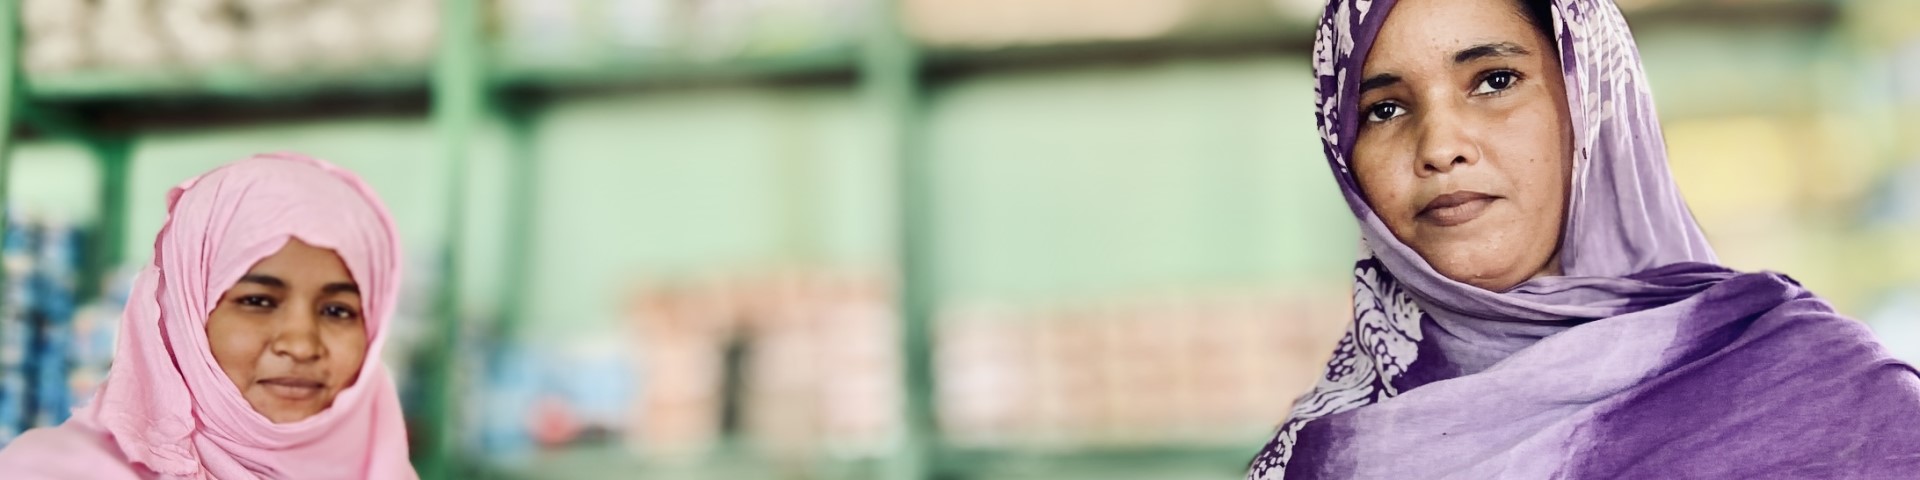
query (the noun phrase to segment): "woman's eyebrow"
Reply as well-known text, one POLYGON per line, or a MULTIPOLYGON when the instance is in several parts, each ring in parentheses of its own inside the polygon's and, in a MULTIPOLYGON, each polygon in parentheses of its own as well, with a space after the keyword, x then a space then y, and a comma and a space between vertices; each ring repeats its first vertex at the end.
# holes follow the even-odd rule
POLYGON ((1530 55, 1531 51, 1517 44, 1506 42, 1498 42, 1486 44, 1476 45, 1459 51, 1454 55, 1453 59, 1456 64, 1465 63, 1484 58, 1499 57, 1509 57, 1530 55))
POLYGON ((1469 61, 1482 60, 1482 58, 1517 58, 1517 56, 1530 56, 1533 52, 1514 42, 1492 42, 1492 44, 1476 44, 1453 54, 1453 63, 1465 63, 1469 61))
POLYGON ((268 275, 258 274, 246 274, 237 281, 240 283, 251 283, 270 288, 282 289, 286 288, 286 283, 280 278, 268 275))
POLYGON ((1363 95, 1369 91, 1394 85, 1399 83, 1403 80, 1399 75, 1390 74, 1379 74, 1367 78, 1360 83, 1359 90, 1359 95, 1363 95))
POLYGON ((322 292, 329 295, 334 294, 349 293, 359 295, 360 293, 356 284, 344 282, 328 283, 322 288, 322 292))

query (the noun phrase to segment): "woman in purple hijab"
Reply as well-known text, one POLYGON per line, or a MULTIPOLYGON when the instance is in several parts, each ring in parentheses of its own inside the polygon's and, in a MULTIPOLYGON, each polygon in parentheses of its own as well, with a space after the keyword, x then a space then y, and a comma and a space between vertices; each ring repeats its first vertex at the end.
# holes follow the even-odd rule
POLYGON ((1354 318, 1318 386, 1302 398, 1251 467, 1248 478, 1570 478, 1801 478, 1920 479, 1920 373, 1889 355, 1864 328, 1782 273, 1739 273, 1719 265, 1670 177, 1652 97, 1627 25, 1612 0, 1331 0, 1318 29, 1313 58, 1323 151, 1362 232, 1363 254, 1355 267, 1354 318))

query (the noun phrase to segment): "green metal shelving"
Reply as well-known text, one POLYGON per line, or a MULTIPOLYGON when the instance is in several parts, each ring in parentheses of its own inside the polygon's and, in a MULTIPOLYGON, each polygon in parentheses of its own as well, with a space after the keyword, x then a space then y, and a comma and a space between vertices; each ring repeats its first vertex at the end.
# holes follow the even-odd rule
MULTIPOLYGON (((721 62, 646 61, 575 68, 553 67, 489 68, 490 54, 482 2, 467 0, 441 0, 440 47, 430 68, 291 75, 260 73, 238 66, 196 72, 130 73, 97 72, 28 77, 20 71, 19 0, 0 1, 0 69, 0 110, 0 190, 4 199, 11 148, 22 124, 45 138, 82 143, 101 164, 102 210, 86 275, 91 286, 121 261, 133 134, 99 131, 63 107, 74 103, 158 99, 218 104, 273 101, 322 95, 400 93, 425 90, 432 101, 430 117, 448 176, 465 176, 472 143, 481 124, 493 118, 524 138, 537 105, 524 99, 504 99, 495 92, 517 88, 560 89, 716 79, 752 79, 843 73, 860 79, 893 138, 887 148, 901 157, 904 205, 900 249, 904 280, 930 279, 920 268, 929 264, 925 214, 925 167, 908 153, 918 151, 918 58, 915 49, 900 32, 894 0, 876 0, 885 15, 876 15, 866 44, 818 50, 792 55, 721 62)), ((427 413, 415 462, 423 478, 458 478, 475 470, 458 456, 452 423, 456 417, 454 352, 460 333, 459 290, 464 244, 466 181, 452 181, 448 190, 447 239, 440 256, 440 284, 434 298, 436 315, 429 344, 432 375, 426 378, 427 413)), ((930 342, 926 337, 933 290, 922 286, 902 289, 909 324, 902 342, 911 366, 906 382, 915 390, 907 413, 910 460, 891 468, 893 479, 931 478, 933 449, 930 342)), ((509 192, 515 205, 531 205, 533 183, 530 150, 514 154, 509 192)), ((514 247, 505 263, 509 272, 526 271, 529 237, 505 231, 514 247)), ((503 309, 509 329, 523 313, 524 299, 503 299, 503 309)), ((531 207, 508 213, 522 222, 533 217, 531 207)))
POLYGON ((901 450, 886 473, 888 478, 903 480, 931 479, 943 469, 934 398, 932 320, 938 295, 935 245, 932 168, 924 149, 924 117, 920 51, 901 26, 900 0, 874 0, 867 24, 860 67, 862 89, 877 122, 885 153, 895 163, 895 195, 897 206, 895 250, 898 285, 896 302, 900 309, 900 343, 905 397, 901 414, 902 436, 901 450))
MULTIPOLYGON (((0 199, 9 198, 12 166, 11 156, 16 140, 11 133, 16 126, 16 119, 20 116, 19 108, 25 101, 22 94, 24 89, 20 58, 21 54, 20 9, 17 0, 0 0, 0 34, 0 97, 0 131, 0 156, 0 199)), ((10 214, 10 202, 0 206, 0 239, 5 237, 10 214)), ((4 272, 0 272, 0 286, 5 283, 4 272)))
POLYGON ((415 464, 424 479, 455 478, 458 453, 453 419, 459 418, 454 393, 457 389, 454 364, 460 336, 461 303, 459 293, 464 269, 461 262, 465 248, 466 213, 468 158, 479 125, 487 111, 488 87, 484 59, 487 45, 480 4, 469 0, 441 0, 440 5, 440 45, 434 59, 431 89, 431 119, 436 131, 438 151, 446 169, 444 174, 454 179, 447 190, 446 239, 440 251, 440 277, 435 302, 435 325, 427 347, 432 353, 426 391, 425 451, 415 454, 415 464))
MULTIPOLYGON (((23 126, 32 128, 47 137, 78 141, 83 144, 100 167, 102 213, 86 247, 85 262, 82 266, 78 282, 80 295, 86 298, 100 293, 104 277, 124 258, 119 247, 125 233, 125 196, 130 164, 132 139, 124 136, 91 132, 65 112, 40 108, 32 86, 21 68, 22 42, 19 0, 0 0, 0 70, 0 133, 0 199, 9 199, 13 148, 19 140, 14 132, 23 126)), ((11 202, 5 202, 0 208, 0 238, 4 238, 10 221, 11 202)), ((0 282, 5 282, 4 274, 0 274, 0 282)))

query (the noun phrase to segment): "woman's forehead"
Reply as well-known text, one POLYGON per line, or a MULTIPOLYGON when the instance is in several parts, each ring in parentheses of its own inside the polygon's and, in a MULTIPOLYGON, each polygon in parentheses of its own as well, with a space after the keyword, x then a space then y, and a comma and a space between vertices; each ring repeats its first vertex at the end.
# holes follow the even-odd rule
POLYGON ((1424 65, 1450 66, 1472 59, 1471 50, 1488 47, 1495 53, 1512 53, 1515 47, 1528 53, 1535 53, 1544 49, 1542 40, 1520 11, 1514 0, 1473 0, 1465 2, 1450 2, 1439 0, 1401 0, 1392 9, 1378 32, 1366 60, 1366 71, 1382 67, 1424 65))
POLYGON ((262 275, 274 277, 293 286, 310 283, 317 285, 340 283, 355 284, 349 267, 341 256, 333 249, 312 245, 296 237, 290 237, 280 249, 256 262, 249 271, 248 275, 262 275))

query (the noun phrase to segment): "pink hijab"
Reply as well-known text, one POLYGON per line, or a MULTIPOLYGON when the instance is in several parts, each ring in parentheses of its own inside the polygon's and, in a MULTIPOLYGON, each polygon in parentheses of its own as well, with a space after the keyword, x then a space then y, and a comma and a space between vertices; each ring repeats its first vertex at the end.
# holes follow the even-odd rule
POLYGON ((408 445, 395 385, 379 360, 399 288, 399 247, 392 221, 373 191, 352 173, 320 160, 286 153, 255 156, 217 168, 170 190, 167 220, 156 240, 153 261, 139 274, 124 315, 111 372, 91 403, 60 428, 30 431, 0 455, 0 472, 37 472, 47 476, 97 478, 240 479, 263 478, 418 478, 408 462, 408 445), (224 293, 258 261, 272 254, 293 238, 337 252, 363 293, 369 343, 356 384, 340 392, 330 408, 298 422, 277 425, 252 409, 212 357, 205 328, 207 318, 224 293))

